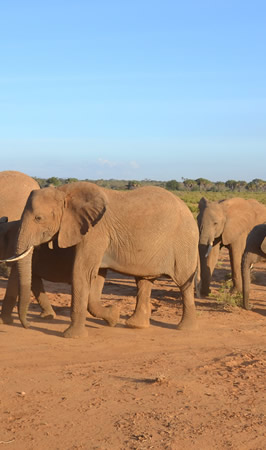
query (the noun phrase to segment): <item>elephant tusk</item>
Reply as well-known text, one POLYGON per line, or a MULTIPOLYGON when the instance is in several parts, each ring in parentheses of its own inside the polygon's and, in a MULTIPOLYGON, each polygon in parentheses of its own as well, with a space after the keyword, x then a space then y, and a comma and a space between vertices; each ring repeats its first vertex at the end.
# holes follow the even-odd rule
POLYGON ((205 255, 206 259, 208 257, 213 247, 213 242, 209 244, 208 249, 205 255))
POLYGON ((10 258, 2 260, 0 260, 0 262, 14 262, 19 260, 22 259, 28 255, 33 248, 33 246, 30 247, 30 248, 21 254, 17 256, 14 256, 10 258))

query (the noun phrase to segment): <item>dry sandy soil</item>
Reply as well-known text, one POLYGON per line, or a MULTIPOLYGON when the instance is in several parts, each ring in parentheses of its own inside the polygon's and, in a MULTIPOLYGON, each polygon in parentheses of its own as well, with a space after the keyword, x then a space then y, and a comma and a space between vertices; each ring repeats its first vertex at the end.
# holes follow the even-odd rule
MULTIPOLYGON (((256 281, 252 286, 251 294, 252 312, 235 307, 224 307, 212 296, 197 301, 198 330, 191 332, 177 331, 176 326, 181 316, 181 303, 178 290, 172 282, 166 279, 157 281, 152 292, 153 313, 150 328, 142 330, 125 328, 125 318, 134 310, 136 289, 133 279, 110 272, 103 292, 103 301, 106 305, 117 301, 121 306, 121 321, 115 328, 109 328, 103 321, 87 316, 88 337, 78 340, 63 339, 61 333, 69 325, 70 288, 66 285, 46 282, 46 289, 58 316, 51 322, 39 319, 39 306, 33 302, 29 314, 32 326, 29 330, 22 329, 15 312, 15 322, 13 326, 0 325, 0 415, 0 449, 16 450, 129 449, 208 449, 261 450, 266 448, 265 397, 265 384, 266 264, 261 263, 256 266, 256 281)), ((223 250, 212 284, 213 291, 217 290, 229 269, 227 253, 223 250)), ((0 281, 0 299, 4 294, 6 281, 3 277, 0 281)))

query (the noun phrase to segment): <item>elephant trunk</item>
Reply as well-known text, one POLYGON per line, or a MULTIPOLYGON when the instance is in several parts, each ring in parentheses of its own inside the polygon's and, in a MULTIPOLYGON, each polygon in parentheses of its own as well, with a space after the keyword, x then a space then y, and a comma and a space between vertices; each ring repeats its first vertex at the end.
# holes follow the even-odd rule
POLYGON ((250 308, 249 303, 250 279, 250 270, 252 263, 252 261, 251 254, 247 252, 243 254, 241 267, 242 275, 242 280, 243 300, 243 308, 247 310, 251 309, 250 308))
POLYGON ((206 255, 208 251, 208 245, 199 244, 199 248, 200 266, 200 271, 201 277, 200 275, 201 280, 200 285, 200 294, 204 296, 207 296, 210 292, 211 272, 210 268, 208 265, 208 261, 206 255))
MULTIPOLYGON (((19 279, 19 301, 18 308, 19 318, 22 324, 26 328, 30 327, 27 321, 27 315, 28 309, 30 302, 31 293, 32 273, 32 262, 33 246, 30 252, 24 258, 19 260, 17 263, 19 279)), ((26 247, 18 241, 17 252, 18 254, 22 254, 26 247)))

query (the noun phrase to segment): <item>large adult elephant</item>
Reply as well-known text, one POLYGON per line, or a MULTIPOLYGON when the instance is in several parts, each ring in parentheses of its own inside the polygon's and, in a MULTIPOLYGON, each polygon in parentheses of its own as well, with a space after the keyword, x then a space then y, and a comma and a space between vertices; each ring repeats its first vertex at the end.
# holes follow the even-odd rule
MULTIPOLYGON (((99 299, 105 277, 99 275, 99 269, 110 269, 137 277, 142 294, 138 299, 135 312, 128 322, 129 326, 137 326, 150 316, 150 280, 165 275, 170 276, 180 288, 183 299, 183 313, 179 328, 190 328, 195 326, 194 277, 197 265, 198 239, 198 228, 191 212, 182 200, 164 189, 156 187, 143 187, 132 191, 124 192, 109 190, 88 182, 77 182, 55 188, 51 187, 31 192, 22 216, 22 221, 18 239, 17 254, 23 256, 42 243, 51 242, 57 236, 60 249, 76 245, 73 269, 71 324, 64 334, 65 337, 79 337, 84 335, 87 306, 99 299)), ((29 327, 26 318, 28 306, 31 276, 31 261, 28 257, 27 265, 23 259, 18 260, 20 283, 19 317, 24 327, 29 327)))
POLYGON ((251 229, 258 224, 266 221, 266 207, 254 199, 232 198, 216 202, 211 202, 203 197, 199 203, 199 213, 197 218, 200 233, 199 244, 199 248, 201 272, 201 284, 200 291, 201 295, 208 295, 210 291, 210 284, 213 271, 218 259, 220 247, 223 246, 228 247, 232 272, 233 290, 241 292, 242 288, 241 269, 241 260, 245 247, 247 236, 251 229))
POLYGON ((243 305, 245 309, 250 309, 249 302, 250 278, 250 269, 252 265, 260 261, 266 261, 266 223, 255 226, 252 230, 251 230, 247 238, 245 250, 242 259, 242 272, 243 294, 243 305))
MULTIPOLYGON (((32 276, 31 289, 42 310, 41 318, 54 318, 56 314, 53 309, 46 294, 43 283, 43 279, 48 281, 72 284, 72 273, 75 254, 75 247, 59 248, 56 238, 53 243, 53 248, 49 248, 47 243, 42 244, 34 249, 32 259, 32 276)), ((14 221, 2 223, 0 218, 0 259, 6 259, 14 253, 14 243, 16 244, 21 221, 14 221)), ((3 301, 2 310, 0 320, 2 323, 9 324, 13 323, 12 313, 18 296, 18 278, 15 283, 9 283, 7 287, 7 293, 3 301)), ((98 302, 91 304, 89 311, 93 316, 104 319, 110 326, 115 326, 119 318, 119 309, 116 305, 105 308, 98 302)))
MULTIPOLYGON (((39 184, 31 177, 21 172, 15 171, 2 171, 0 174, 0 218, 4 216, 7 217, 11 221, 19 220, 23 211, 28 197, 32 190, 36 190, 40 189, 39 184)), ((17 290, 18 278, 16 264, 11 264, 11 269, 8 281, 8 284, 5 296, 5 304, 10 303, 8 298, 9 294, 13 299, 14 292, 17 290)), ((0 253, 5 254, 6 241, 3 239, 0 243, 0 253)), ((3 312, 5 316, 5 311, 2 310, 2 318, 0 315, 0 323, 3 322, 3 312)), ((1 235, 2 226, 6 228, 6 225, 0 223, 0 233, 1 235)), ((46 303, 43 307, 44 316, 46 316, 46 303)), ((47 315, 51 314, 49 309, 47 315)))

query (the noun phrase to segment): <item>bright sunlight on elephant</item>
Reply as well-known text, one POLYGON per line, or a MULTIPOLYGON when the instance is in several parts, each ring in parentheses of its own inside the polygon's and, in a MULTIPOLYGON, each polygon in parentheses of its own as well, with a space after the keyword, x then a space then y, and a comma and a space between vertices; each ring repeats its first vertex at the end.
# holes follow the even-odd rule
MULTIPOLYGON (((194 277, 197 265, 198 241, 198 228, 191 212, 182 200, 164 189, 156 187, 143 187, 132 191, 124 192, 109 190, 88 182, 77 182, 55 188, 51 187, 32 192, 28 200, 22 216, 22 221, 18 239, 17 254, 23 256, 32 252, 32 248, 46 242, 50 242, 57 236, 60 249, 76 245, 73 271, 71 325, 64 333, 64 337, 79 337, 84 335, 87 306, 99 300, 105 276, 99 276, 99 269, 110 269, 137 277, 142 294, 138 298, 134 314, 128 321, 128 325, 137 327, 148 322, 150 315, 150 280, 166 275, 172 278, 180 289, 183 300, 183 313, 179 328, 191 328, 195 327, 194 277)), ((24 327, 29 327, 26 318, 28 308, 31 279, 31 260, 28 256, 18 261, 20 285, 19 316, 24 327)))
POLYGON ((233 290, 241 292, 242 288, 241 269, 241 259, 245 248, 247 236, 251 229, 258 224, 266 221, 266 206, 253 199, 233 198, 216 202, 209 202, 204 196, 199 203, 199 214, 197 218, 200 233, 199 246, 201 273, 201 282, 200 293, 203 295, 208 295, 210 291, 210 284, 213 271, 218 259, 220 247, 223 246, 228 247, 232 272, 233 290))
POLYGON ((250 279, 250 269, 252 265, 260 261, 266 261, 266 223, 255 226, 253 229, 252 229, 247 238, 245 250, 242 259, 242 272, 243 294, 243 305, 245 309, 250 309, 249 301, 250 279))

